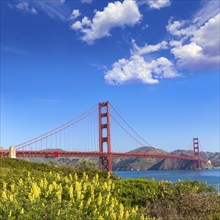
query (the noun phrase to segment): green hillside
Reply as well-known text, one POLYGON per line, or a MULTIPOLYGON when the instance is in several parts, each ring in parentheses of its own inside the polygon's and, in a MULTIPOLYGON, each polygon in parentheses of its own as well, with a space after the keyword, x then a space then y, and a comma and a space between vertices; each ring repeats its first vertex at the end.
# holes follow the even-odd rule
MULTIPOLYGON (((147 170, 155 164, 156 164, 162 160, 159 158, 114 158, 113 161, 113 170, 118 171, 140 170, 147 170)), ((133 150, 128 153, 133 153, 152 154, 163 154, 168 153, 160 149, 157 149, 152 147, 144 146, 146 147, 141 147, 133 150)))
POLYGON ((215 189, 200 181, 180 181, 177 183, 172 183, 165 181, 160 181, 141 179, 128 179, 122 180, 113 175, 99 171, 94 162, 87 160, 82 160, 76 163, 74 168, 59 166, 52 166, 44 164, 28 162, 23 160, 6 158, 0 158, 0 220, 18 220, 45 219, 70 220, 74 219, 78 220, 98 220, 102 219, 119 220, 126 219, 130 220, 153 219, 219 219, 220 215, 220 196, 216 193, 215 189))

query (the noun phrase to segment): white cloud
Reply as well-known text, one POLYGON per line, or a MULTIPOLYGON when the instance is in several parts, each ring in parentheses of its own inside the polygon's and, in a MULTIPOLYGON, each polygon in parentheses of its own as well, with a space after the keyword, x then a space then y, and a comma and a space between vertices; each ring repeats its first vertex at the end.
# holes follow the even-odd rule
POLYGON ((219 55, 220 45, 219 41, 220 37, 220 12, 219 14, 215 16, 212 18, 200 28, 196 31, 195 31, 191 40, 191 41, 196 43, 202 47, 204 51, 205 54, 212 56, 219 55))
POLYGON ((171 48, 171 52, 173 52, 177 58, 192 59, 196 58, 200 58, 202 55, 202 48, 195 43, 193 41, 192 43, 182 46, 173 48, 172 50, 171 48))
POLYGON ((140 55, 142 55, 158 51, 162 49, 167 49, 167 43, 166 41, 162 41, 162 42, 155 45, 151 45, 145 44, 144 47, 141 48, 137 46, 135 42, 133 42, 133 53, 140 55))
POLYGON ((71 17, 70 15, 70 19, 74 20, 81 15, 80 11, 78 9, 74 9, 72 12, 71 17))
POLYGON ((35 8, 30 6, 29 3, 25 2, 21 2, 17 4, 16 3, 15 8, 17 8, 19 10, 23 11, 27 13, 33 14, 37 14, 38 12, 35 8))
POLYGON ((150 8, 154 9, 158 9, 169 6, 171 4, 170 1, 171 0, 146 0, 146 2, 149 6, 150 8))
POLYGON ((170 40, 169 42, 169 46, 174 47, 178 47, 182 46, 183 41, 181 40, 170 40))
POLYGON ((206 0, 202 2, 203 4, 199 11, 195 13, 191 20, 185 21, 173 21, 173 19, 170 20, 167 26, 168 32, 174 37, 170 41, 169 45, 172 47, 171 52, 174 56, 177 62, 179 68, 194 70, 202 69, 206 68, 213 69, 219 69, 220 55, 220 12, 219 1, 211 0, 206 0))
POLYGON ((110 36, 110 31, 111 29, 116 27, 131 26, 135 25, 141 19, 141 15, 135 1, 133 0, 124 0, 124 2, 121 2, 117 1, 113 3, 108 3, 107 7, 105 7, 103 11, 96 11, 94 16, 92 20, 90 20, 86 17, 83 18, 82 21, 78 21, 74 22, 72 26, 71 26, 73 30, 79 30, 83 34, 82 39, 88 43, 93 43, 93 41, 104 37, 110 36))
POLYGON ((180 65, 181 66, 190 67, 195 64, 196 64, 202 59, 204 59, 204 55, 201 47, 197 45, 197 44, 193 42, 193 43, 188 44, 183 46, 175 47, 172 50, 171 48, 171 53, 173 53, 175 57, 178 61, 180 65))
POLYGON ((77 21, 71 26, 73 30, 81 30, 83 28, 92 26, 91 25, 91 21, 87 18, 89 17, 84 17, 81 22, 79 21, 77 21))
POLYGON ((151 61, 151 70, 154 75, 155 78, 174 78, 179 76, 179 75, 176 71, 172 62, 166 58, 165 57, 161 57, 157 59, 151 61))
POLYGON ((168 42, 164 41, 154 45, 145 44, 144 47, 138 47, 134 40, 132 40, 133 47, 131 51, 131 55, 129 59, 119 59, 117 62, 113 63, 111 70, 105 71, 105 78, 106 82, 110 84, 117 85, 123 84, 127 82, 132 82, 137 81, 141 82, 145 84, 155 84, 159 83, 161 79, 166 78, 175 78, 181 75, 176 71, 173 63, 165 57, 153 58, 148 54, 164 49, 168 49, 168 42), (147 57, 142 56, 147 54, 147 57))
POLYGON ((145 61, 143 57, 137 55, 133 55, 129 60, 123 59, 121 59, 116 62, 112 65, 112 70, 106 72, 105 75, 105 79, 108 83, 116 85, 125 83, 126 82, 133 80, 138 80, 144 83, 150 84, 154 84, 160 82, 156 79, 153 79, 152 76, 150 69, 150 64, 149 64, 145 61))
POLYGON ((178 76, 177 72, 175 71, 173 67, 173 63, 166 58, 165 57, 161 57, 157 59, 153 60, 149 62, 145 61, 143 57, 139 55, 132 55, 129 60, 125 59, 121 59, 116 62, 112 65, 112 69, 106 72, 105 74, 105 78, 106 82, 110 84, 117 85, 123 84, 130 81, 139 81, 146 84, 155 84, 159 83, 159 79, 166 78, 173 78, 178 76))
POLYGON ((185 39, 180 39, 181 44, 170 44, 172 47, 172 45, 175 47, 171 51, 174 55, 176 59, 178 64, 180 68, 197 69, 206 67, 215 68, 219 68, 220 52, 220 41, 219 43, 220 35, 220 13, 210 19, 203 25, 196 29, 194 25, 194 31, 191 32, 191 36, 187 38, 187 43, 183 43, 185 39))
POLYGON ((219 56, 208 56, 205 54, 204 53, 202 47, 193 42, 193 43, 188 44, 181 47, 176 47, 172 49, 171 50, 177 60, 177 63, 180 69, 181 68, 195 70, 206 68, 212 69, 213 68, 219 68, 219 60, 220 60, 219 56))
POLYGON ((175 36, 180 36, 178 37, 184 36, 188 36, 192 35, 192 32, 195 31, 196 27, 188 24, 188 22, 184 21, 174 21, 171 19, 170 19, 167 26, 166 27, 167 31, 171 34, 175 36))
POLYGON ((198 26, 200 26, 202 25, 210 19, 219 13, 220 13, 220 4, 219 0, 204 0, 201 9, 194 15, 193 22, 195 24, 198 26))

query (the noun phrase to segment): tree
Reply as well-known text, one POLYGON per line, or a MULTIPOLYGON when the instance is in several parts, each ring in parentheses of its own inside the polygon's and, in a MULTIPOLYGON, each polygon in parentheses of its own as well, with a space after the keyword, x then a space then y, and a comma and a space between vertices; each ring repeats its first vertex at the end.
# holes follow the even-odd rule
POLYGON ((76 173, 81 173, 85 172, 89 175, 90 174, 97 173, 98 171, 97 161, 89 159, 83 159, 81 160, 80 160, 75 164, 74 169, 76 173))

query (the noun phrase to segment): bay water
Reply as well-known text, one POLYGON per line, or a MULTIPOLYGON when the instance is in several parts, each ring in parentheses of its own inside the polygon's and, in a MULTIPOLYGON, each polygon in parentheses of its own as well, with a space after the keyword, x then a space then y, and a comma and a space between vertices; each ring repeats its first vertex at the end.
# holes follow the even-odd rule
POLYGON ((118 176, 122 177, 123 178, 145 178, 149 180, 152 179, 159 180, 157 181, 166 180, 172 182, 176 182, 179 180, 189 180, 193 181, 196 180, 200 180, 207 183, 208 184, 214 186, 220 193, 220 168, 215 168, 217 169, 201 170, 156 170, 136 171, 115 171, 114 173, 118 176))

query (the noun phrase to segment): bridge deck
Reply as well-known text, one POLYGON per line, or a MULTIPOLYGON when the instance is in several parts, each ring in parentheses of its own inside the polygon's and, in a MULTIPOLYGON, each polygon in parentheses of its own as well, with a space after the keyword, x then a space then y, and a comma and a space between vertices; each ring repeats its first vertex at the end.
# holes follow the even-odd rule
MULTIPOLYGON (((94 152, 74 151, 46 151, 17 150, 16 155, 18 158, 23 157, 101 157, 109 155, 107 152, 94 152)), ((136 153, 127 153, 113 152, 111 153, 112 157, 117 157, 121 158, 126 157, 130 157, 149 158, 167 158, 178 159, 194 161, 198 161, 198 158, 194 158, 189 156, 185 156, 174 154, 156 154, 136 153)), ((3 151, 0 151, 0 157, 9 157, 9 151, 5 150, 1 150, 3 151)), ((202 159, 199 161, 207 162, 207 160, 202 159)))

